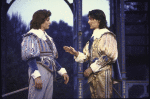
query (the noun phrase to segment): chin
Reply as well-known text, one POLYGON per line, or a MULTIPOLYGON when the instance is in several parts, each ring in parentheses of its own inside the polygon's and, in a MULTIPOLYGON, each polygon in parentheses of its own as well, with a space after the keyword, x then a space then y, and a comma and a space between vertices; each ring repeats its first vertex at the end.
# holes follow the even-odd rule
POLYGON ((90 29, 95 29, 92 27, 90 27, 90 29))

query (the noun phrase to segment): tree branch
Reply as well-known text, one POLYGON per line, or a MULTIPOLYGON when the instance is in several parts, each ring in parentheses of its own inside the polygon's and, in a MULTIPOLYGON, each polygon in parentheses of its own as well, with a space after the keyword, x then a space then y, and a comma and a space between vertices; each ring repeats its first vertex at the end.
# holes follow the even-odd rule
POLYGON ((73 14, 73 3, 69 3, 68 0, 64 0, 68 5, 70 8, 73 14))
POLYGON ((15 0, 12 0, 9 4, 5 2, 6 9, 6 13, 10 7, 15 0))
POLYGON ((13 0, 9 3, 10 7, 15 0, 13 0))

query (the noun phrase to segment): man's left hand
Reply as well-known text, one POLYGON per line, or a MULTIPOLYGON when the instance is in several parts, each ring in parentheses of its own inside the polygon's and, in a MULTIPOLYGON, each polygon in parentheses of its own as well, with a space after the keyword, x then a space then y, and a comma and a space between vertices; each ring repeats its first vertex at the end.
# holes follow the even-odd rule
POLYGON ((63 76, 65 81, 64 82, 66 85, 68 83, 69 79, 69 77, 67 73, 65 73, 61 76, 63 76))
POLYGON ((90 77, 88 76, 92 73, 92 69, 90 67, 88 68, 84 71, 84 76, 86 77, 90 77))

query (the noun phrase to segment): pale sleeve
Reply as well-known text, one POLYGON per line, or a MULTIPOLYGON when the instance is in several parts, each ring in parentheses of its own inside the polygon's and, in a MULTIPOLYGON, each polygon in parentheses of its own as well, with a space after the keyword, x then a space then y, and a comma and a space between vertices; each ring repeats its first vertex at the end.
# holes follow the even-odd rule
POLYGON ((78 57, 74 56, 75 61, 81 63, 82 63, 88 60, 89 58, 89 54, 90 56, 88 48, 89 44, 89 43, 88 41, 83 49, 83 53, 78 51, 79 53, 78 57))
POLYGON ((59 71, 57 71, 60 76, 61 74, 61 76, 66 73, 67 73, 66 69, 65 68, 61 68, 59 71))
POLYGON ((106 57, 111 58, 109 59, 113 62, 115 62, 118 57, 118 53, 117 44, 116 37, 115 39, 114 35, 111 34, 110 33, 103 35, 103 36, 99 43, 98 50, 100 54, 101 52, 102 56, 108 56, 106 57))
POLYGON ((92 68, 93 72, 99 71, 99 69, 105 66, 109 63, 112 63, 116 61, 118 57, 117 42, 115 37, 113 37, 115 36, 109 33, 105 34, 101 37, 101 38, 98 45, 98 49, 97 49, 99 54, 99 58, 93 63, 92 63, 90 67, 92 68))

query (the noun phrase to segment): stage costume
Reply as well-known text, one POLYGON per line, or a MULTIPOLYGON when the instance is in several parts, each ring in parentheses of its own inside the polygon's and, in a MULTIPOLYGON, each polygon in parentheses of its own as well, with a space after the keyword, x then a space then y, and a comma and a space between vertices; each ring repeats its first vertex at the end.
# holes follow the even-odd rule
POLYGON ((58 74, 62 75, 65 73, 67 73, 64 67, 63 69, 56 60, 57 57, 58 59, 58 53, 55 45, 52 38, 51 37, 47 35, 48 34, 40 29, 31 29, 29 32, 23 35, 23 40, 21 44, 22 55, 22 59, 28 63, 29 67, 28 71, 29 77, 29 86, 28 99, 52 99, 53 89, 53 75, 55 75, 57 70, 58 74), (41 77, 42 83, 42 89, 39 89, 35 88, 34 79, 38 77, 41 77))
POLYGON ((83 53, 81 52, 80 51, 78 57, 76 57, 74 56, 75 61, 78 62, 82 63, 87 61, 88 59, 89 63, 89 68, 91 68, 93 72, 88 78, 88 83, 90 84, 91 98, 111 98, 112 94, 112 63, 114 63, 117 59, 118 56, 117 43, 115 36, 116 35, 108 30, 109 29, 104 28, 102 29, 96 29, 94 30, 92 35, 89 41, 88 41, 83 49, 83 53))

